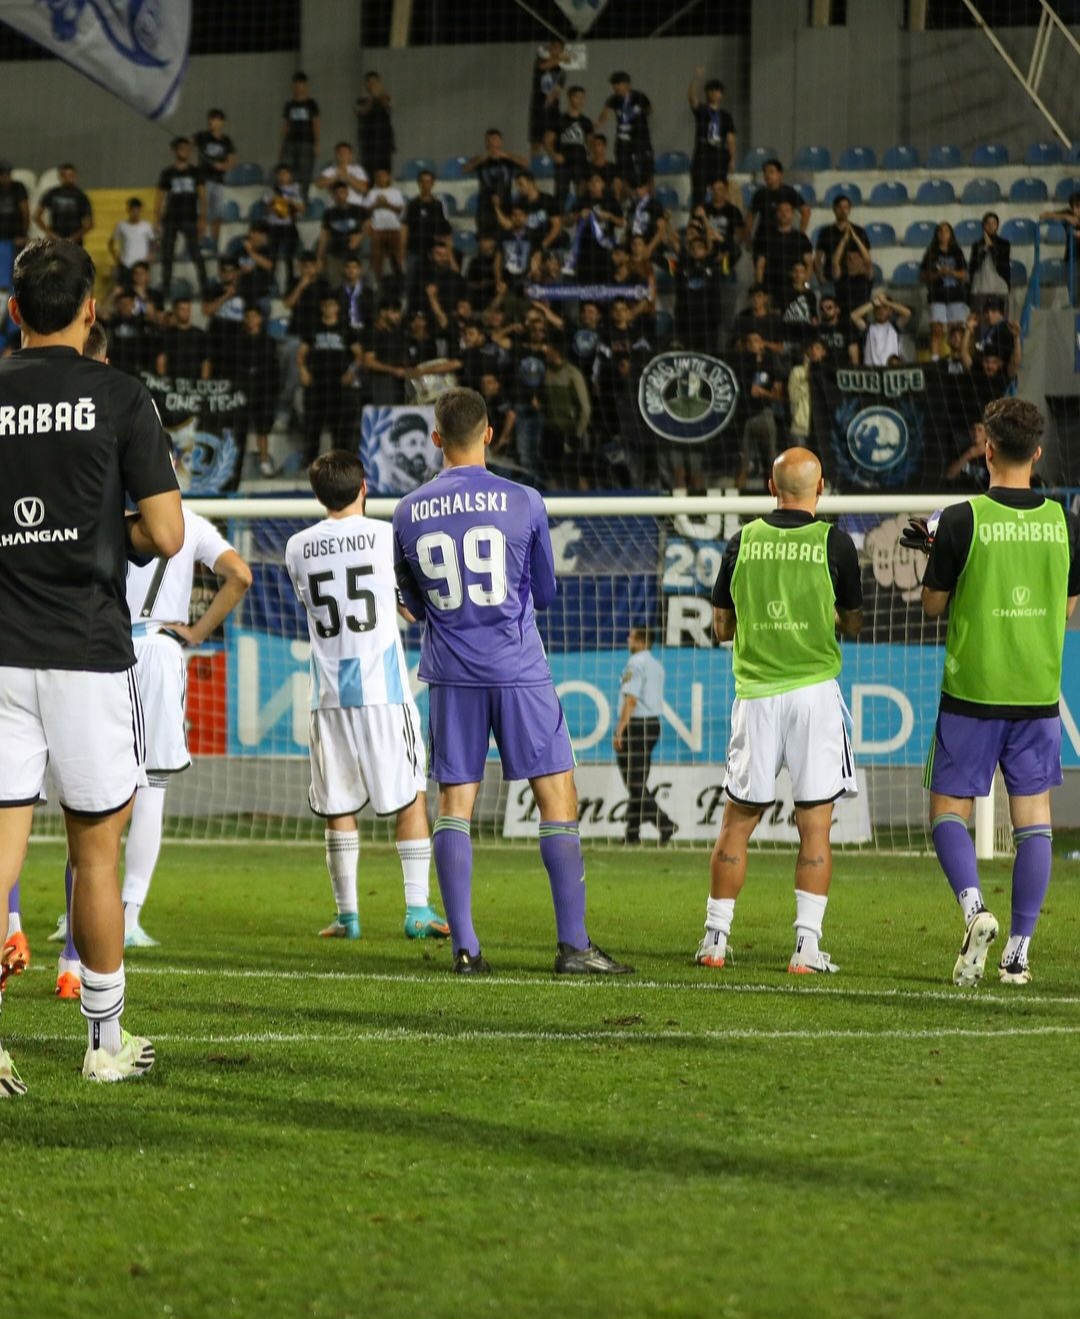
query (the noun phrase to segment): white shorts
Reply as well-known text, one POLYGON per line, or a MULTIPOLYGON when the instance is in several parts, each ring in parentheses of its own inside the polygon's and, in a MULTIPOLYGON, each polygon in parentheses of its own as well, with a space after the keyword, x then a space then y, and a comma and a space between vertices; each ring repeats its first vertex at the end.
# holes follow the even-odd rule
POLYGON ((369 800, 377 816, 394 815, 426 790, 426 765, 418 712, 413 702, 401 704, 319 709, 311 711, 309 752, 312 778, 308 799, 313 813, 325 817, 356 814, 369 800))
POLYGON ((186 740, 185 716, 187 669, 186 657, 180 644, 168 636, 158 634, 134 639, 139 689, 146 714, 146 769, 149 774, 173 773, 186 769, 191 763, 186 740))
POLYGON ((0 806, 32 805, 44 796, 46 770, 51 771, 61 806, 71 813, 83 816, 106 816, 123 808, 139 786, 145 786, 143 714, 135 668, 116 673, 0 667, 0 806))
POLYGON ((846 725, 846 711, 837 682, 832 679, 779 695, 734 701, 724 787, 730 799, 742 805, 767 806, 775 801, 775 784, 780 769, 786 765, 791 779, 795 806, 809 807, 857 795, 855 767, 846 725))
POLYGON ((952 302, 946 303, 932 302, 929 308, 930 322, 937 324, 965 323, 969 313, 969 308, 965 302, 952 302))

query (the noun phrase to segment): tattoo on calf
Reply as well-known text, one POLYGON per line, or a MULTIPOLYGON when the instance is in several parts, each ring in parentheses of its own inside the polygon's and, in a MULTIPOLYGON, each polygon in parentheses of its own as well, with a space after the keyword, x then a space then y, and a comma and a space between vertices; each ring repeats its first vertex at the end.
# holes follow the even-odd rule
POLYGON ((816 857, 804 857, 800 856, 797 863, 797 868, 810 867, 819 867, 825 865, 825 858, 820 855, 816 857))
POLYGON ((718 861, 723 864, 737 864, 740 858, 735 854, 728 854, 722 850, 718 850, 717 856, 718 861))

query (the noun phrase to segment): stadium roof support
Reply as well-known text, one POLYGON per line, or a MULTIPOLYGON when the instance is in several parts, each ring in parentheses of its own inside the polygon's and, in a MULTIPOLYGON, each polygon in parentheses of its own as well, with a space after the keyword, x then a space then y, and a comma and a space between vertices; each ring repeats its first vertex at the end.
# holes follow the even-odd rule
POLYGON ((1056 136, 1067 148, 1070 144, 1070 138, 1039 95, 1039 87, 1045 67, 1051 39, 1055 29, 1065 38, 1076 55, 1080 57, 1080 45, 1048 0, 1040 0, 1041 13, 1028 70, 1025 75, 981 14, 974 0, 963 0, 964 5, 1005 64, 1043 116, 1056 136))

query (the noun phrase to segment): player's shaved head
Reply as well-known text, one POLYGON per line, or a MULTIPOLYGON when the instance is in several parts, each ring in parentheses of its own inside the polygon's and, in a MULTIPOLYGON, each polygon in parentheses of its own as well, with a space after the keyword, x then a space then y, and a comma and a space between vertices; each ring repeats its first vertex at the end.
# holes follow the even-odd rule
POLYGON ((772 477, 778 496, 796 499, 807 498, 817 493, 822 474, 819 460, 810 450, 800 447, 792 447, 781 453, 773 464, 772 477))
POLYGON ((476 391, 465 387, 454 387, 441 394, 435 404, 436 427, 444 449, 470 449, 483 441, 488 425, 487 407, 483 396, 476 391))

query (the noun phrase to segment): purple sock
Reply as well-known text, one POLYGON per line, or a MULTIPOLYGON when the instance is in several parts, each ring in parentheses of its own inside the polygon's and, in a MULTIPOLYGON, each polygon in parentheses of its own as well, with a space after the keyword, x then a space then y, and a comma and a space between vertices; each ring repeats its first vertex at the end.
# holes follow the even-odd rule
POLYGON ((1015 853, 1012 881, 1012 908, 1010 932, 1012 936, 1029 937, 1033 935, 1050 880, 1052 856, 1052 830, 1050 824, 1040 824, 1014 829, 1015 853))
POLYGON ((581 848, 578 822, 543 822, 539 827, 541 859, 548 873, 555 911, 558 941, 579 948, 588 947, 589 940, 585 925, 585 868, 581 848))
POLYGON ((65 894, 67 919, 66 928, 67 932, 65 946, 61 957, 67 960, 79 960, 79 955, 74 942, 71 912, 73 875, 69 859, 65 867, 65 894))
POLYGON ((446 918, 451 928, 451 944, 455 952, 463 949, 473 957, 481 950, 472 922, 471 901, 472 851, 469 821, 456 817, 438 817, 434 823, 432 834, 434 860, 446 918))
POLYGON ((980 890, 974 841, 963 818, 954 814, 941 814, 931 821, 931 827, 934 846, 937 857, 951 888, 958 899, 967 890, 980 890))
POLYGON ((12 914, 16 913, 21 914, 21 880, 17 879, 9 892, 8 905, 8 913, 12 914))

